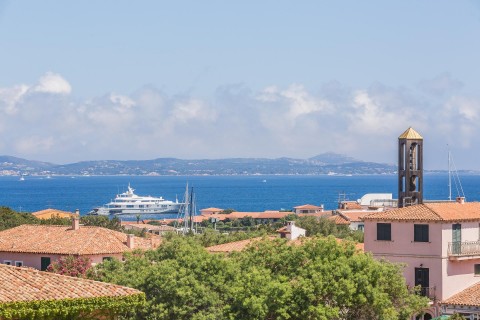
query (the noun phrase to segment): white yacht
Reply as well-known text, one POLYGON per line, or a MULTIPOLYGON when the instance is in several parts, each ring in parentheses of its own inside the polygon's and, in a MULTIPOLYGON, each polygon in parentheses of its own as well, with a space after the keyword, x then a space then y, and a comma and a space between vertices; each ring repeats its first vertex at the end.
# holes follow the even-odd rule
POLYGON ((178 202, 178 198, 175 202, 168 200, 166 200, 161 197, 143 196, 136 195, 133 188, 132 188, 129 183, 127 191, 117 195, 115 199, 101 207, 95 208, 88 213, 91 215, 127 215, 150 214, 157 214, 178 213, 182 205, 183 204, 178 202))

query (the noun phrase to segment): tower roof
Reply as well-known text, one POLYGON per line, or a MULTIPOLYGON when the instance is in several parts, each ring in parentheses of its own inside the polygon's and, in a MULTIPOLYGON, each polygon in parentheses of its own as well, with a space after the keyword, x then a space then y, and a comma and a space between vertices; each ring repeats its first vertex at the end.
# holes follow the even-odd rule
POLYGON ((399 136, 399 139, 422 139, 423 141, 423 137, 411 127, 409 127, 406 131, 399 136))

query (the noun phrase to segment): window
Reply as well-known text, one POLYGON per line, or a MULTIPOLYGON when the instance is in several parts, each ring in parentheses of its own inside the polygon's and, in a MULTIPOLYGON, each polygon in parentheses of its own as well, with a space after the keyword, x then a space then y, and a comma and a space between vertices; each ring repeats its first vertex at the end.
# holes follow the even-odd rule
POLYGON ((8 260, 4 260, 4 264, 7 265, 12 265, 12 261, 8 260))
POLYGON ((49 257, 41 257, 41 268, 40 270, 42 271, 46 271, 48 267, 51 263, 51 258, 49 257))
POLYGON ((480 275, 480 264, 474 264, 474 274, 476 275, 480 275))
POLYGON ((391 241, 391 224, 389 223, 377 223, 377 240, 382 240, 391 241))
POLYGON ((103 256, 102 261, 112 261, 113 259, 113 257, 112 257, 106 256, 108 257, 104 257, 103 256))
POLYGON ((15 261, 15 266, 18 267, 22 267, 23 265, 23 261, 15 261))
POLYGON ((427 224, 414 224, 414 242, 429 242, 429 225, 427 224))
POLYGON ((364 224, 359 224, 357 228, 357 230, 362 231, 364 230, 364 224))

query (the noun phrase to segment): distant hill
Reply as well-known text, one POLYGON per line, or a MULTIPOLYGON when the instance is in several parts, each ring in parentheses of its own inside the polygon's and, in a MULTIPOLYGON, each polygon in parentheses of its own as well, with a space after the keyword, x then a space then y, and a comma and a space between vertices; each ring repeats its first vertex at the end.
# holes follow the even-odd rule
POLYGON ((308 159, 280 158, 275 159, 261 158, 241 158, 186 160, 171 158, 160 158, 152 160, 133 160, 121 161, 117 160, 85 161, 62 165, 28 160, 6 156, 0 157, 0 175, 18 175, 22 174, 33 175, 158 175, 244 175, 267 174, 308 174, 312 175, 329 174, 392 174, 397 169, 395 165, 370 162, 365 162, 343 155, 332 153, 324 153, 308 159))
POLYGON ((321 164, 329 165, 336 165, 348 163, 363 162, 360 160, 358 160, 348 156, 329 152, 330 153, 324 153, 308 159, 309 160, 313 162, 317 162, 321 164))
POLYGON ((47 172, 51 168, 55 166, 55 164, 44 162, 27 160, 25 159, 9 156, 0 156, 0 175, 9 175, 9 173, 14 175, 35 173, 37 174, 42 172, 46 170, 47 172))

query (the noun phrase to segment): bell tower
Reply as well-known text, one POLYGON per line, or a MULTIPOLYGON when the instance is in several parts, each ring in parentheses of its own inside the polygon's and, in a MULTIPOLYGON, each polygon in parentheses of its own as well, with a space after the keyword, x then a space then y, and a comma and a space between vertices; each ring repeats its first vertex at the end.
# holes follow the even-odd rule
POLYGON ((398 153, 399 157, 398 166, 398 207, 400 208, 416 204, 423 204, 423 137, 410 126, 403 134, 399 136, 398 153))

